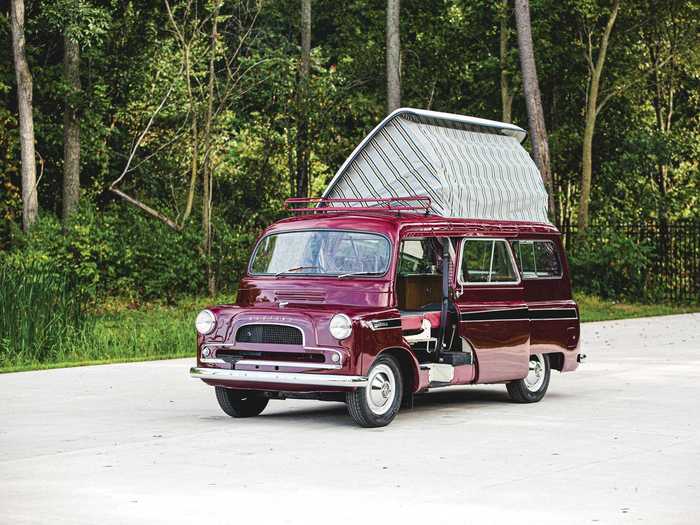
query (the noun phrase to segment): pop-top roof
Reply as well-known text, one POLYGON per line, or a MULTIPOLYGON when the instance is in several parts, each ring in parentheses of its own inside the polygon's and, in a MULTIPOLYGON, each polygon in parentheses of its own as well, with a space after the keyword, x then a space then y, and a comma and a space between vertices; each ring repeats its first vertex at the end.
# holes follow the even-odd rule
MULTIPOLYGON (((515 125, 477 118, 408 108, 402 108, 393 112, 366 136, 340 168, 324 193, 323 198, 358 199, 376 199, 426 195, 431 198, 431 212, 446 217, 503 220, 518 220, 547 223, 547 195, 539 171, 521 143, 527 132, 515 125)), ((372 206, 371 202, 358 201, 344 206, 372 206)))

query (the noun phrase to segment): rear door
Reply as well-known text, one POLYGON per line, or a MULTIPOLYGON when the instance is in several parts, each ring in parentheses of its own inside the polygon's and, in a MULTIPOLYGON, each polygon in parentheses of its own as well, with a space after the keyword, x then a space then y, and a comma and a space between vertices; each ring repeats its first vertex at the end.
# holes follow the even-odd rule
POLYGON ((512 248, 523 279, 524 297, 528 307, 531 320, 531 353, 555 353, 576 348, 579 337, 579 324, 577 307, 571 296, 571 288, 564 271, 564 258, 559 238, 523 238, 512 242, 512 248))
POLYGON ((456 293, 457 297, 455 302, 459 311, 461 335, 472 345, 477 359, 477 382, 495 382, 521 378, 527 376, 529 359, 529 320, 522 282, 509 244, 504 238, 464 238, 461 243, 458 260, 456 293))

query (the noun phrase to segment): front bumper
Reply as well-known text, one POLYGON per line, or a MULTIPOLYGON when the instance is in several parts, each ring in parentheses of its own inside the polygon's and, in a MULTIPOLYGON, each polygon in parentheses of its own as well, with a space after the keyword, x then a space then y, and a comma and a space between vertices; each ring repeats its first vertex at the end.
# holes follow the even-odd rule
POLYGON ((284 385, 300 385, 307 386, 348 388, 363 387, 367 385, 367 378, 362 376, 319 374, 301 373, 250 371, 193 367, 190 370, 190 376, 197 379, 238 383, 250 383, 284 385))

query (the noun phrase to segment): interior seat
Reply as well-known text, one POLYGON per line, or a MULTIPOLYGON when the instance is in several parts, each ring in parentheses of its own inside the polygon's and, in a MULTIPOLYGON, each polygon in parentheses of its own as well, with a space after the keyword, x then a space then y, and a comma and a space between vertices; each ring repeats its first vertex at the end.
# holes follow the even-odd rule
POLYGON ((409 275, 402 275, 397 278, 397 296, 399 309, 409 311, 418 311, 431 310, 431 305, 437 305, 438 311, 442 300, 442 276, 438 274, 411 274, 409 275))

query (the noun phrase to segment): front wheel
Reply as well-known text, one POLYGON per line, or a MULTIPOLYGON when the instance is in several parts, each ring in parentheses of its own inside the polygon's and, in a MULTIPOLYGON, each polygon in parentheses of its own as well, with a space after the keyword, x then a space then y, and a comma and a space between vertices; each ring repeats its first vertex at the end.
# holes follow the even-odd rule
POLYGON ((243 418, 257 416, 265 409, 270 399, 258 392, 229 389, 217 386, 215 389, 217 401, 224 412, 228 415, 235 418, 243 418))
POLYGON ((514 401, 520 403, 531 403, 540 401, 544 396, 547 390, 549 384, 551 372, 549 360, 547 354, 532 354, 530 357, 528 375, 523 379, 506 384, 510 398, 514 401))
POLYGON ((399 365, 394 357, 387 355, 378 357, 368 372, 368 382, 367 386, 348 393, 346 399, 349 413, 356 423, 364 427, 380 427, 388 425, 397 414, 401 404, 403 392, 403 383, 399 365))

